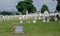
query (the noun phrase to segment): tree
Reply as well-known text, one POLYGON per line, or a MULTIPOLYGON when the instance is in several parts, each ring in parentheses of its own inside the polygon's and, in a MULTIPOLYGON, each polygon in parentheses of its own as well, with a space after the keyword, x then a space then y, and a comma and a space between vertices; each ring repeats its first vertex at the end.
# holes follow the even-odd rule
POLYGON ((44 4, 41 9, 41 13, 44 13, 44 11, 48 11, 49 13, 49 9, 48 9, 47 5, 44 4))
POLYGON ((17 11, 16 15, 20 15, 17 11))
POLYGON ((26 2, 33 3, 33 1, 31 0, 25 0, 26 2))
POLYGON ((25 1, 22 1, 18 2, 18 3, 16 7, 18 11, 24 14, 27 12, 24 10, 28 10, 28 13, 34 13, 32 12, 36 11, 36 9, 33 4, 25 1))
POLYGON ((60 0, 57 0, 57 5, 56 9, 59 13, 60 9, 60 0))

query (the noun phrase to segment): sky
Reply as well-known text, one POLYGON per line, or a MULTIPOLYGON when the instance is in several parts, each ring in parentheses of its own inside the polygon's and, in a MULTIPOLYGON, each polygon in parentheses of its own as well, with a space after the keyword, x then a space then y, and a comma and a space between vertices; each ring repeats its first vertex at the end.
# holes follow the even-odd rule
MULTIPOLYGON (((16 6, 19 1, 25 1, 23 0, 0 0, 0 11, 5 11, 3 10, 8 11, 12 11, 17 12, 16 6)), ((54 12, 56 10, 57 2, 56 0, 55 1, 51 0, 33 0, 33 5, 36 7, 37 11, 41 11, 40 10, 44 3, 45 4, 46 4, 51 12, 54 12)))

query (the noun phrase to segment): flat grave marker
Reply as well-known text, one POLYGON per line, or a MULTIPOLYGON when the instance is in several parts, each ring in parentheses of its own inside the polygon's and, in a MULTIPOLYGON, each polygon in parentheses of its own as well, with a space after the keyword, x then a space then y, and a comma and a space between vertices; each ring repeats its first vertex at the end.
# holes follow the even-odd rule
POLYGON ((24 31, 23 26, 15 26, 14 29, 15 27, 14 32, 15 33, 24 33, 23 29, 24 31))

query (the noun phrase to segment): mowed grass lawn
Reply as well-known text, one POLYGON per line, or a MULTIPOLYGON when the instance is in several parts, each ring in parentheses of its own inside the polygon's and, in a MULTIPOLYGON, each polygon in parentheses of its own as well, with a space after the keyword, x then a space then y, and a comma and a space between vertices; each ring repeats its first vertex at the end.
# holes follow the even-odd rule
POLYGON ((12 20, 5 20, 1 22, 0 23, 0 36, 60 36, 60 20, 56 21, 58 22, 52 21, 51 20, 48 24, 47 22, 43 23, 42 20, 37 20, 37 23, 36 24, 32 23, 32 19, 31 21, 30 19, 31 23, 29 25, 27 22, 28 20, 24 20, 24 23, 22 24, 20 24, 18 19, 14 19, 12 20), (21 34, 17 34, 13 32, 13 26, 14 24, 12 23, 16 23, 16 25, 20 25, 24 26, 24 32, 26 33, 21 34))

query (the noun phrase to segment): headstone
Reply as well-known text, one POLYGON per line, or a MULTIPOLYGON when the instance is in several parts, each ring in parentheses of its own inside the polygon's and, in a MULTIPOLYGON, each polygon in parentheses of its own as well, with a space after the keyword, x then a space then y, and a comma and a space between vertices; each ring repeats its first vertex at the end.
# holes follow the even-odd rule
POLYGON ((23 28, 23 26, 15 26, 14 33, 24 33, 23 28))
POLYGON ((24 23, 22 22, 24 21, 20 20, 20 24, 24 23))
POLYGON ((55 21, 59 20, 57 19, 59 18, 55 17, 55 21))
POLYGON ((41 19, 39 16, 39 21, 41 19))
POLYGON ((28 17, 28 9, 26 12, 26 20, 28 17))
POLYGON ((43 17, 43 19, 44 17, 43 22, 49 22, 49 15, 48 11, 45 11, 43 17))
POLYGON ((26 15, 28 15, 28 9, 26 12, 26 15))
POLYGON ((35 17, 35 21, 37 18, 38 17, 35 17))
POLYGON ((33 20, 33 23, 36 23, 36 20, 33 20))
POLYGON ((45 11, 44 13, 44 17, 49 17, 49 15, 48 11, 45 11))
POLYGON ((19 17, 19 20, 21 20, 21 17, 19 17))
POLYGON ((3 17, 4 19, 4 16, 3 17))
POLYGON ((49 18, 47 18, 47 22, 49 22, 49 18))
POLYGON ((43 17, 43 22, 46 22, 45 17, 43 17))
POLYGON ((43 21, 44 22, 46 22, 45 18, 43 21))
POLYGON ((25 17, 23 14, 22 18, 24 19, 25 17))
POLYGON ((4 15, 3 18, 4 20, 4 15))

